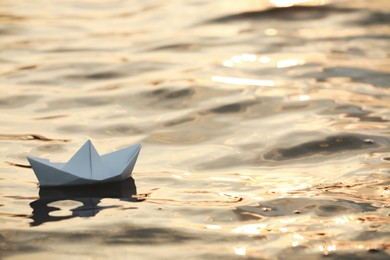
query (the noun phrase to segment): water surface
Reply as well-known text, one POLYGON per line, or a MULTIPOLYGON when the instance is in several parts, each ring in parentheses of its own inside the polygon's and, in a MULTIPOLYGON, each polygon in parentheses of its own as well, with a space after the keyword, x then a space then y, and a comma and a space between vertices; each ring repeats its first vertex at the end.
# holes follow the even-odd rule
POLYGON ((336 259, 388 259, 390 252, 390 123, 390 63, 389 59, 390 7, 387 0, 363 1, 312 1, 306 5, 283 7, 300 1, 160 0, 138 1, 102 0, 97 1, 3 0, 0 4, 0 209, 0 256, 5 259, 41 258, 194 259, 320 259, 324 256, 336 259), (31 155, 66 162, 87 139, 91 139, 100 153, 110 152, 139 142, 143 145, 132 179, 122 183, 83 189, 40 189, 25 157, 31 155))

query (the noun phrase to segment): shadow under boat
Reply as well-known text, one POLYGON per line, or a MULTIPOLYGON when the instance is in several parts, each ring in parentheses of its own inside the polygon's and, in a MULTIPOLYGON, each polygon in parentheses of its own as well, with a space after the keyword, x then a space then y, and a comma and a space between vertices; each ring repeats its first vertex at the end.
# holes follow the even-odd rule
POLYGON ((31 217, 30 218, 34 221, 29 225, 33 226, 37 226, 47 222, 59 221, 76 217, 90 217, 94 216, 103 209, 115 207, 116 206, 107 206, 103 207, 98 205, 103 198, 116 198, 123 201, 136 202, 141 201, 133 196, 137 194, 136 186, 133 178, 128 178, 128 179, 118 182, 90 185, 77 186, 59 187, 40 187, 38 199, 30 203, 33 210, 31 217), (81 206, 71 209, 71 214, 69 215, 55 216, 51 213, 62 209, 49 205, 51 203, 64 200, 69 200, 82 203, 81 206))

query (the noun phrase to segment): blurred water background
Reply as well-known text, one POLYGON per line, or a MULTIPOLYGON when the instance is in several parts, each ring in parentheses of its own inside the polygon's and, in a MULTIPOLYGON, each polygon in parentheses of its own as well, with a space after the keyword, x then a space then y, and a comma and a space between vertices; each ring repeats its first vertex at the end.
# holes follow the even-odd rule
POLYGON ((7 259, 242 259, 323 259, 388 259, 390 252, 390 63, 389 59, 390 7, 388 0, 355 1, 251 0, 169 0, 126 1, 122 0, 1 0, 0 8, 0 257, 7 259), (110 152, 139 142, 143 147, 133 174, 134 179, 118 184, 88 189, 40 189, 25 156, 30 155, 66 162, 87 139, 91 139, 100 153, 110 152))

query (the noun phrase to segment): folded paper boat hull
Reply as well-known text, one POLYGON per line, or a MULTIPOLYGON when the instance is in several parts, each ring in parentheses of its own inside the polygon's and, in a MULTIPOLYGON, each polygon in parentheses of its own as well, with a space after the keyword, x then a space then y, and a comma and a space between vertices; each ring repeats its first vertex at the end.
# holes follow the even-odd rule
POLYGON ((133 169, 139 154, 141 147, 139 144, 111 153, 101 156, 97 152, 90 141, 87 141, 71 159, 68 163, 52 163, 46 159, 31 157, 27 157, 28 160, 39 182, 40 186, 63 186, 82 185, 97 184, 107 182, 115 182, 124 180, 131 177, 133 169))

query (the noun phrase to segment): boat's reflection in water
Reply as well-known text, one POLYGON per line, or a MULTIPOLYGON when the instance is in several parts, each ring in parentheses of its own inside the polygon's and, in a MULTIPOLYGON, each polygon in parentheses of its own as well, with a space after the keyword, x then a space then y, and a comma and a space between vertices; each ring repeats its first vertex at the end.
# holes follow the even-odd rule
POLYGON ((130 178, 120 182, 83 186, 59 187, 41 187, 39 193, 39 199, 29 203, 33 210, 31 217, 30 218, 34 221, 29 225, 33 226, 37 226, 47 222, 59 221, 76 217, 90 217, 95 215, 102 210, 110 207, 104 207, 98 205, 103 198, 117 198, 126 201, 135 202, 140 201, 133 196, 137 194, 136 186, 133 178, 130 178), (61 201, 71 201, 83 203, 82 205, 70 210, 71 214, 55 214, 55 211, 59 211, 62 209, 52 205, 49 205, 61 201))

